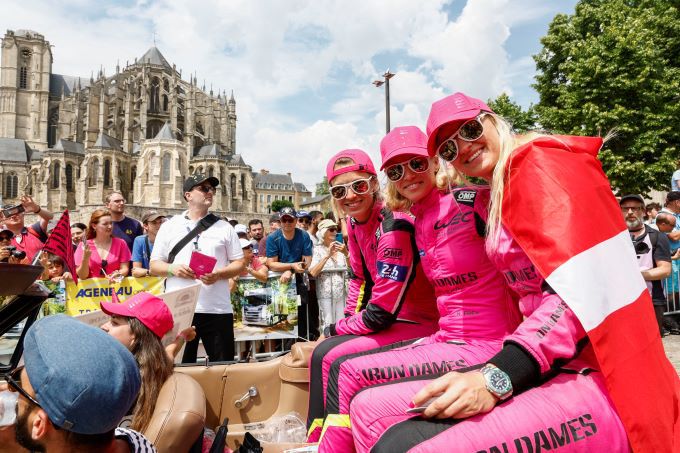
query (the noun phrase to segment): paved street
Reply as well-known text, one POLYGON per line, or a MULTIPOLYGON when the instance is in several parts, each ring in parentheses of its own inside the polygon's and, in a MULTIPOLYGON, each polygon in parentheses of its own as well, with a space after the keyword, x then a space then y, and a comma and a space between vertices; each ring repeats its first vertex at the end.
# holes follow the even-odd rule
POLYGON ((676 371, 680 374, 680 335, 669 335, 663 338, 664 346, 668 357, 675 367, 676 371))

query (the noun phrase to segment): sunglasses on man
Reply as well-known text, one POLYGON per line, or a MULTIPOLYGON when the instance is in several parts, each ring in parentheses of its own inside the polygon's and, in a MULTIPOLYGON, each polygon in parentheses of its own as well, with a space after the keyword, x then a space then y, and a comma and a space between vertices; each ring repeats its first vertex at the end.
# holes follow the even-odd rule
POLYGON ((40 404, 35 398, 30 395, 21 387, 20 380, 21 371, 22 371, 24 367, 23 365, 16 368, 9 373, 5 374, 3 378, 7 382, 9 391, 18 392, 37 407, 42 408, 40 404))
POLYGON ((477 140, 484 134, 484 126, 482 120, 487 114, 483 113, 466 122, 454 133, 450 137, 440 144, 437 150, 437 154, 445 161, 450 162, 454 161, 458 156, 459 150, 456 142, 456 138, 459 138, 465 141, 470 142, 477 140))
POLYGON ((214 193, 216 190, 216 188, 212 186, 209 186, 201 185, 199 186, 195 186, 194 189, 198 190, 203 193, 207 193, 206 194, 210 192, 214 193))
POLYGON ((350 189, 357 195, 364 195, 370 191, 370 183, 374 176, 371 176, 367 178, 358 179, 349 183, 345 184, 334 185, 329 188, 331 194, 334 199, 340 200, 346 197, 349 189, 350 189))
POLYGON ((395 182, 401 180, 405 173, 405 167, 407 166, 415 173, 421 173, 427 171, 429 167, 429 162, 428 158, 421 156, 416 156, 408 161, 392 165, 385 169, 385 174, 390 181, 395 182))

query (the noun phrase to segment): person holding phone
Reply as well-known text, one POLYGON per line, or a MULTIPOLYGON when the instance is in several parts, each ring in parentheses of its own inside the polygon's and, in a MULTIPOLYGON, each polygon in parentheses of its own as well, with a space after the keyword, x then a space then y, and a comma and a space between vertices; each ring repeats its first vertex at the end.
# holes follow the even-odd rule
POLYGON ((20 204, 16 205, 4 205, 0 217, 0 223, 4 223, 6 227, 14 234, 10 244, 18 249, 16 250, 25 252, 28 262, 31 262, 36 255, 42 248, 47 238, 47 227, 49 220, 53 219, 53 214, 48 210, 40 207, 30 196, 25 195, 20 198, 20 204), (39 221, 29 226, 25 226, 25 214, 32 214, 40 216, 39 221))
POLYGON ((311 276, 316 278, 316 293, 320 311, 322 328, 324 329, 331 324, 344 317, 344 313, 346 294, 346 288, 344 282, 344 272, 347 267, 348 250, 344 243, 338 242, 336 237, 337 231, 337 224, 332 220, 326 219, 319 222, 316 237, 320 243, 314 247, 311 266, 309 272, 311 276))
POLYGON ((128 274, 131 255, 126 243, 121 239, 112 236, 113 226, 110 211, 102 208, 94 211, 91 215, 85 235, 74 254, 77 276, 82 279, 101 277, 107 278, 112 282, 119 282, 128 274))

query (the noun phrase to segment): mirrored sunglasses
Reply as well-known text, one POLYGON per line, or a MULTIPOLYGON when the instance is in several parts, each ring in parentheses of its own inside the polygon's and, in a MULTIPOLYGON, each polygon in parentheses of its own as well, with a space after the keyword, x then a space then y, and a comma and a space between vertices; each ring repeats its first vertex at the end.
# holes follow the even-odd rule
POLYGON ((463 140, 469 142, 479 139, 484 134, 484 127, 481 121, 486 114, 480 114, 477 117, 466 122, 453 134, 446 140, 440 144, 437 150, 437 154, 444 160, 448 162, 454 161, 458 156, 458 147, 455 139, 458 137, 463 140))
POLYGON ((330 187, 330 192, 333 198, 338 200, 342 199, 346 197, 348 189, 351 189, 357 195, 364 195, 370 191, 370 183, 373 177, 372 175, 371 177, 359 179, 346 184, 336 185, 330 187))
POLYGON ((409 161, 396 164, 390 166, 385 169, 385 174, 390 181, 395 182, 399 181, 404 176, 406 164, 414 173, 421 173, 427 171, 429 167, 429 161, 426 157, 418 156, 409 160, 409 161))

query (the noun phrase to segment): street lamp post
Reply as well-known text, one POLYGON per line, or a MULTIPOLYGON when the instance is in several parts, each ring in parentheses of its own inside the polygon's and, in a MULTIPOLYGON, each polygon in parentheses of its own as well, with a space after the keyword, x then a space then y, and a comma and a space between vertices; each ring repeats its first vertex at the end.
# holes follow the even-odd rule
POLYGON ((391 129, 390 124, 390 93, 389 87, 390 79, 396 74, 390 72, 389 67, 382 76, 384 80, 376 80, 372 83, 377 87, 381 87, 384 83, 385 87, 386 125, 386 133, 389 133, 391 129))

